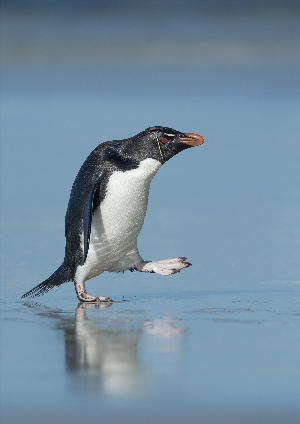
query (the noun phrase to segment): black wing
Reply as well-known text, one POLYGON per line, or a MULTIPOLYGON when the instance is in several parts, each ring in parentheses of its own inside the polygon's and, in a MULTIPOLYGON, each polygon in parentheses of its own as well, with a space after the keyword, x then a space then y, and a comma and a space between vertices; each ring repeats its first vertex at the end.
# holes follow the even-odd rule
POLYGON ((100 197, 101 177, 94 182, 90 191, 87 198, 83 213, 83 224, 84 246, 84 263, 88 253, 90 238, 92 218, 93 212, 97 209, 100 204, 100 197))
POLYGON ((76 178, 72 188, 65 220, 65 234, 66 240, 65 257, 65 261, 70 272, 70 274, 74 276, 78 265, 83 265, 86 259, 88 253, 91 230, 92 215, 99 206, 105 195, 105 188, 107 181, 107 174, 106 170, 98 170, 90 160, 83 165, 76 178), (83 252, 81 247, 83 237, 83 252))

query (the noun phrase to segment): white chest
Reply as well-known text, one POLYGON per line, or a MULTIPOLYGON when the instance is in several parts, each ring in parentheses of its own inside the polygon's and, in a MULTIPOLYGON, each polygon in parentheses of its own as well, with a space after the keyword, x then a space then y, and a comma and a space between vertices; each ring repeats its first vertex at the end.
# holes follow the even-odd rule
POLYGON ((161 165, 160 162, 153 159, 147 159, 141 162, 140 166, 136 169, 124 172, 119 171, 113 174, 108 181, 106 196, 99 209, 97 217, 96 213, 92 222, 92 227, 98 232, 104 233, 105 237, 111 240, 116 238, 118 240, 126 239, 131 234, 135 234, 135 238, 140 231, 143 224, 147 208, 150 184, 153 177, 161 165), (102 224, 99 229, 99 215, 101 215, 102 224))
POLYGON ((125 172, 119 171, 112 174, 108 182, 106 195, 98 210, 94 214, 92 220, 90 240, 88 255, 84 266, 89 268, 89 279, 92 275, 96 275, 105 270, 119 271, 133 265, 132 261, 138 254, 136 247, 136 239, 142 227, 145 217, 147 208, 149 191, 151 181, 161 165, 161 163, 156 160, 148 158, 140 163, 138 168, 125 172))

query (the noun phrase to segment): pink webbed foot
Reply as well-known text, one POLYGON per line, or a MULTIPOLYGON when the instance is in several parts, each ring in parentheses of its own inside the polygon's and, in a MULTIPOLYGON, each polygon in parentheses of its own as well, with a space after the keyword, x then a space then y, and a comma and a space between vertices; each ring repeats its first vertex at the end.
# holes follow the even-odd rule
POLYGON ((135 265, 134 269, 141 272, 146 272, 155 273, 163 275, 168 275, 173 274, 179 272, 184 268, 191 266, 191 263, 187 262, 185 257, 181 257, 177 258, 169 259, 157 261, 142 261, 135 265))

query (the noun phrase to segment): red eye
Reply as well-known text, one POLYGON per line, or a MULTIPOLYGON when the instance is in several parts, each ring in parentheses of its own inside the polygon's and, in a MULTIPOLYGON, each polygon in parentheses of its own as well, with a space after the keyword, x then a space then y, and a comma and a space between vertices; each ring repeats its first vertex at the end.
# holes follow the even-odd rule
POLYGON ((168 140, 166 139, 168 138, 163 137, 162 136, 161 141, 164 145, 168 140))

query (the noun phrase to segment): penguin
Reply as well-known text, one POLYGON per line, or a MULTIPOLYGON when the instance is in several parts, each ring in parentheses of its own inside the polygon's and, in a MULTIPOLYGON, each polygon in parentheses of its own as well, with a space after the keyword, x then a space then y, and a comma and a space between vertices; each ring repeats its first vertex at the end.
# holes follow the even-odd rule
POLYGON ((56 271, 47 279, 23 295, 23 299, 42 295, 66 282, 73 281, 79 302, 113 302, 109 297, 97 297, 87 294, 85 282, 105 271, 120 272, 127 270, 168 275, 176 273, 191 265, 185 257, 154 261, 144 261, 140 255, 137 246, 137 238, 143 225, 147 208, 150 184, 153 178, 161 166, 175 155, 188 148, 205 143, 203 137, 194 133, 184 133, 164 126, 152 126, 134 136, 123 140, 114 140, 101 143, 92 151, 80 168, 72 187, 65 219, 65 236, 66 240, 64 261, 56 271))

